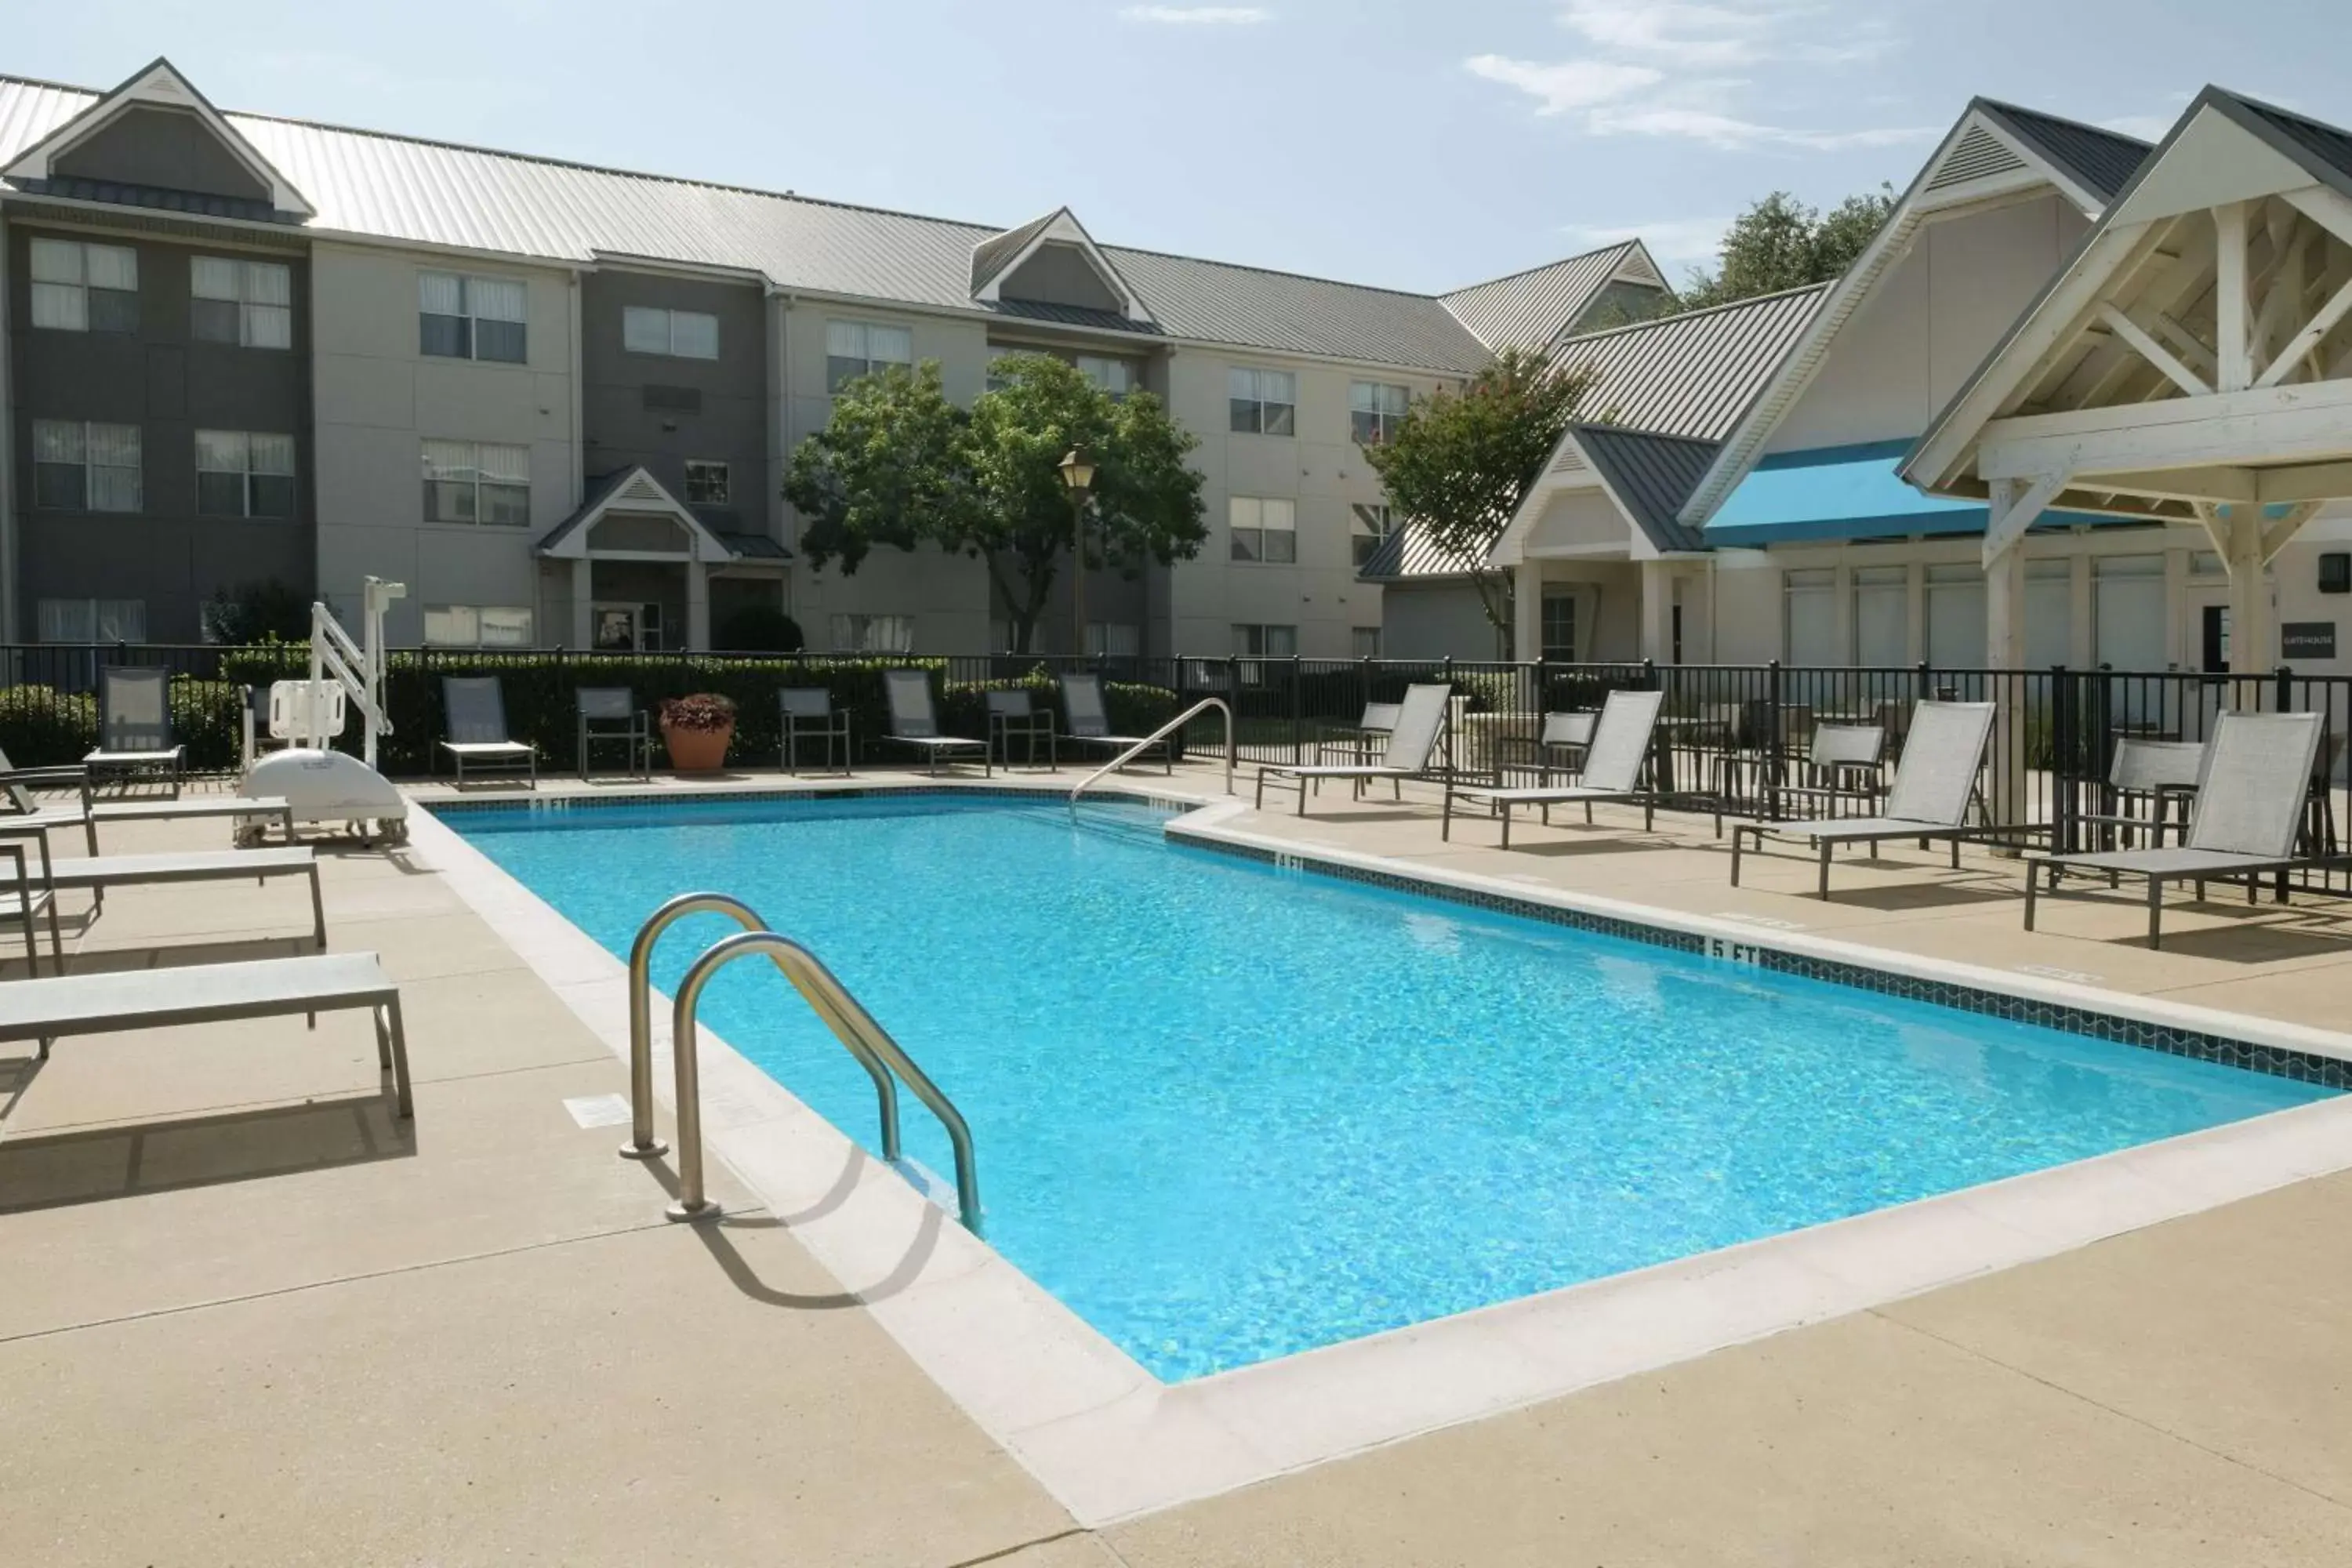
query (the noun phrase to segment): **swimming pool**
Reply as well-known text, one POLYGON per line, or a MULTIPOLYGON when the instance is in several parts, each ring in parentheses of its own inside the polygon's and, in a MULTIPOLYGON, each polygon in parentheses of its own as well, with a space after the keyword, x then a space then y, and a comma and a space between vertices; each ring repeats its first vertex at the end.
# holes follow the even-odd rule
MULTIPOLYGON (((1076 830, 1059 804, 1010 797, 910 795, 450 812, 448 824, 615 955, 660 900, 701 887, 731 891, 814 948, 959 1102, 975 1132, 993 1247, 1158 1376, 1174 1382, 2326 1098, 2315 1086, 1234 858, 1161 840, 1155 810, 1092 805, 1076 830)), ((862 1143, 875 1142, 871 1086, 775 976, 743 964, 713 984, 702 1016, 758 1065, 862 1143)), ((673 986, 693 955, 731 924, 687 921, 656 955, 656 982, 673 986)), ((933 1170, 950 1169, 944 1139, 910 1101, 908 1149, 933 1170)))

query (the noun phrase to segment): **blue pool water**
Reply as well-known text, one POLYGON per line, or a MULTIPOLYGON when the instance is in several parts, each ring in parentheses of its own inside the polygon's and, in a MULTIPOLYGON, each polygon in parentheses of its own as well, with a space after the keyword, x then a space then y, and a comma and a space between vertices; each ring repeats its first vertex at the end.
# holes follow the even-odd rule
MULTIPOLYGON (((2328 1092, 2292 1081, 1240 860, 1161 841, 1156 812, 1106 803, 1076 829, 1057 802, 929 796, 450 814, 451 826, 618 956, 656 904, 686 889, 729 890, 814 949, 958 1102, 974 1131, 991 1244, 1163 1379, 1179 1380, 2292 1106, 2328 1092)), ((877 1137, 869 1082, 771 969, 739 963, 706 994, 704 1019, 790 1089, 871 1149, 877 1137)), ((729 921, 698 916, 667 938, 654 968, 666 990, 729 921)), ((952 1170, 944 1136, 908 1098, 908 1151, 935 1172, 952 1170)))

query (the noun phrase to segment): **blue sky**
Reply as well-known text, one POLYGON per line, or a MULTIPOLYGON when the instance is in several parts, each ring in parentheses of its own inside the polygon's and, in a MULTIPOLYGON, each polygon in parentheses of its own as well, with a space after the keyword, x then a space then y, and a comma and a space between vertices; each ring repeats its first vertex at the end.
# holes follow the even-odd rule
POLYGON ((1900 187, 1973 92, 2155 135, 2209 79, 2340 123, 2352 123, 2341 0, 2239 0, 2225 8, 2168 0, 1262 0, 1253 5, 1136 4, 1123 0, 776 0, 727 5, 655 0, 425 0, 329 6, 277 0, 79 0, 41 28, 13 30, 6 70, 101 87, 166 53, 218 104, 1009 226, 1066 202, 1099 239, 1411 289, 1455 287, 1641 232, 1676 278, 1745 204, 1776 187, 1821 205, 1885 180, 1900 187))

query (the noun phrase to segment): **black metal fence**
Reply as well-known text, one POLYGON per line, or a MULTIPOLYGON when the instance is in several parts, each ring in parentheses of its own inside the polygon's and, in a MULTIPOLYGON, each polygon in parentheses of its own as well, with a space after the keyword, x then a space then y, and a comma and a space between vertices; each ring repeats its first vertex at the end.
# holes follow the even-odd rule
MULTIPOLYGON (((2204 741, 2222 711, 2319 711, 2325 725, 2305 847, 2337 854, 2352 712, 2352 676, 2095 670, 1606 664, 1494 661, 1042 655, 626 654, 422 648, 393 656, 411 699, 393 710, 405 743, 393 753, 397 765, 436 732, 439 673, 510 673, 509 713, 560 766, 571 752, 570 691, 582 685, 634 683, 643 702, 704 689, 740 690, 868 679, 887 665, 919 663, 940 671, 953 721, 958 699, 996 683, 1052 679, 1077 668, 1157 700, 1113 719, 1137 721, 1214 695, 1232 706, 1243 761, 1287 763, 1373 753, 1380 742, 1360 729, 1368 704, 1396 702, 1414 682, 1444 681, 1455 689, 1444 767, 1484 779, 1540 767, 1537 741, 1545 713, 1594 710, 1616 688, 1664 691, 1653 775, 1679 805, 1778 819, 1821 814, 1812 742, 1824 725, 1877 725, 1887 736, 1886 767, 1897 763, 1912 704, 1929 697, 1996 701, 1999 712, 1979 806, 1987 820, 2063 850, 2090 848, 2110 833, 2119 802, 2108 781, 2117 742, 2129 738, 2204 741)), ((0 737, 21 765, 68 750, 94 728, 97 674, 110 665, 163 666, 182 679, 174 707, 183 725, 205 736, 196 762, 229 766, 243 682, 299 673, 306 651, 299 646, 257 650, 200 645, 0 645, 0 737)), ((1213 715, 1188 727, 1186 751, 1207 753, 1223 743, 1213 715)), ((747 724, 736 754, 748 760, 765 749, 764 731, 747 724)), ((2307 872, 2305 885, 2347 890, 2346 870, 2307 872)))

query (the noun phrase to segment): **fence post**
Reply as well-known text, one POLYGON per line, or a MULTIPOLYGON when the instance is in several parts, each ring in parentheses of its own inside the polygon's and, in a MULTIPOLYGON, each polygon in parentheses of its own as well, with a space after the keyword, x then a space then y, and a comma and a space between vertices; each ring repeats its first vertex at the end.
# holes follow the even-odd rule
MULTIPOLYGON (((2061 854, 2079 852, 2080 795, 2088 773, 2081 746, 2077 697, 2063 664, 2052 666, 2050 767, 2053 791, 2052 850, 2061 854)), ((2109 810, 2103 803, 2101 815, 2109 810)))
MULTIPOLYGON (((1775 658, 1767 666, 1768 736, 1769 740, 1770 759, 1765 770, 1765 816, 1767 820, 1780 821, 1781 816, 1781 785, 1785 780, 1785 764, 1779 742, 1784 728, 1785 690, 1783 665, 1775 658)), ((1833 814, 1837 804, 1833 798, 1830 803, 1833 814)))
MULTIPOLYGON (((2290 665, 2282 663, 2275 671, 2275 712, 2284 714, 2293 710, 2293 674, 2290 665)), ((2311 783, 2307 779, 2304 809, 2305 829, 2303 837, 2313 840, 2312 848, 2324 848, 2316 841, 2314 820, 2314 802, 2310 799, 2311 783)), ((2289 870, 2283 867, 2274 873, 2274 899, 2283 904, 2289 900, 2289 870)), ((2327 761, 2324 742, 2317 763, 2324 770, 2327 761)), ((2324 787, 2333 787, 2330 780, 2324 787)), ((2321 777, 2326 780, 2327 774, 2323 772, 2321 777)))
POLYGON ((1238 749, 1242 729, 1242 708, 1240 688, 1238 657, 1229 655, 1226 660, 1226 698, 1229 710, 1233 716, 1234 735, 1238 749))
POLYGON ((1294 654, 1291 658, 1290 679, 1293 764, 1299 764, 1305 761, 1303 751, 1303 663, 1300 656, 1294 654))

